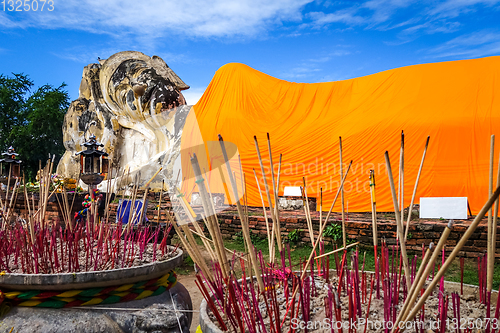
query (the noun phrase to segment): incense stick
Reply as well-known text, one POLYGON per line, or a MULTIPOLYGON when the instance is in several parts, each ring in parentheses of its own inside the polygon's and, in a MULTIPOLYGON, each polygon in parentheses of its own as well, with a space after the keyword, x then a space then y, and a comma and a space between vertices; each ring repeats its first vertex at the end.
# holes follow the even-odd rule
MULTIPOLYGON (((322 227, 322 212, 323 198, 323 194, 322 187, 320 187, 320 201, 319 218, 319 227, 320 231, 322 227)), ((324 235, 320 234, 319 235, 320 240, 322 240, 323 236, 324 235)))
POLYGON ((162 197, 164 189, 164 180, 162 180, 162 186, 160 191, 158 207, 157 220, 157 224, 160 225, 160 219, 161 209, 162 197))
POLYGON ((336 249, 336 250, 330 252, 314 257, 314 259, 319 259, 325 257, 327 257, 338 252, 346 250, 349 248, 353 247, 361 243, 359 241, 348 245, 344 248, 344 247, 336 249))
MULTIPOLYGON (((341 191, 341 206, 342 222, 342 226, 343 246, 345 249, 346 245, 346 239, 345 218, 344 197, 344 190, 342 186, 341 191)), ((342 139, 339 135, 339 151, 340 171, 340 177, 342 180, 343 172, 343 162, 342 151, 343 153, 342 144, 342 139)))
MULTIPOLYGON (((273 187, 273 193, 275 201, 274 205, 275 209, 276 229, 275 228, 277 243, 278 241, 278 249, 280 253, 282 249, 282 243, 280 223, 279 217, 278 202, 278 187, 277 189, 274 173, 274 168, 272 160, 272 155, 270 139, 269 133, 267 133, 268 151, 270 160, 271 174, 272 181, 273 187)), ((281 162, 281 154, 280 156, 280 164, 281 162)), ((281 163, 280 166, 281 168, 281 163)))
MULTIPOLYGON (((492 245, 491 249, 492 257, 492 264, 494 267, 495 256, 496 252, 497 232, 498 224, 497 226, 497 221, 499 209, 499 200, 498 197, 495 203, 494 211, 492 225, 492 245)), ((500 187, 500 155, 499 158, 497 175, 497 179, 496 188, 500 187)), ((497 301, 497 303, 500 303, 500 302, 497 301)))
MULTIPOLYGON (((223 247, 223 242, 221 236, 219 227, 218 222, 215 218, 214 213, 212 210, 212 206, 209 204, 210 200, 206 187, 205 180, 201 175, 201 171, 198 160, 196 154, 193 154, 193 157, 191 158, 191 162, 195 176, 196 181, 199 191, 204 213, 207 219, 208 223, 211 227, 212 231, 211 235, 214 242, 215 247, 224 278, 227 278, 229 275, 229 266, 226 254, 222 249, 223 247)), ((182 202, 184 198, 181 198, 181 202, 182 202)))
POLYGON ((404 221, 404 141, 405 143, 404 136, 404 132, 402 129, 401 134, 401 143, 400 154, 399 175, 399 182, 398 186, 399 192, 398 199, 400 204, 401 220, 402 221, 404 221))
MULTIPOLYGON (((325 222, 322 226, 321 231, 320 229, 320 234, 322 234, 327 224, 329 218, 332 212, 333 208, 342 189, 344 185, 344 183, 352 164, 352 160, 351 160, 349 165, 338 189, 333 202, 332 203, 331 207, 326 217, 325 218, 325 222)), ((305 267, 309 266, 314 256, 317 247, 319 243, 319 238, 315 243, 312 249, 309 257, 306 263, 305 267)), ((296 286, 292 296, 291 298, 292 300, 295 298, 298 288, 298 286, 296 286)), ((306 273, 306 270, 304 270, 301 276, 302 280, 306 273)))
MULTIPOLYGON (((468 240, 475 231, 478 225, 481 221, 494 202, 499 196, 500 192, 500 187, 498 187, 483 207, 466 231, 451 253, 437 273, 432 281, 427 287, 424 293, 419 300, 419 301, 413 308, 409 315, 405 318, 405 322, 413 319, 420 310, 428 297, 432 292, 435 287, 441 278, 445 273, 451 263, 468 240)), ((403 332, 404 328, 400 331, 403 332)))
MULTIPOLYGON (((192 233, 200 237, 201 239, 211 243, 213 243, 215 242, 211 239, 210 239, 203 235, 203 233, 201 232, 191 230, 192 233)), ((224 247, 224 250, 229 253, 232 254, 234 253, 234 251, 224 247)), ((242 257, 244 259, 242 260, 249 261, 246 258, 242 257)), ((214 259, 215 261, 215 258, 214 259)))
MULTIPOLYGON (((271 255, 274 251, 274 229, 272 233, 271 234, 269 228, 269 224, 267 214, 267 209, 266 209, 259 182, 255 169, 253 169, 254 176, 256 181, 258 191, 260 196, 263 209, 263 212, 266 225, 266 234, 268 241, 269 254, 271 255)), ((272 258, 274 258, 273 255, 272 258)))
MULTIPOLYGON (((427 265, 428 262, 435 262, 438 256, 441 249, 444 245, 452 229, 452 224, 449 223, 445 230, 444 230, 440 239, 438 243, 437 251, 433 251, 434 244, 430 243, 429 247, 426 252, 419 268, 418 272, 415 277, 415 279, 407 295, 407 297, 400 311, 397 319, 394 326, 395 328, 402 318, 407 315, 410 309, 410 305, 414 304, 432 268, 431 265, 427 265), (431 255, 433 255, 431 259, 431 255)), ((395 329, 391 330, 394 332, 395 329)))
POLYGON ((406 251, 406 247, 404 238, 402 222, 400 218, 398 201, 396 195, 396 194, 392 172, 389 155, 388 151, 385 151, 385 156, 387 171, 391 189, 393 202, 394 206, 397 226, 397 232, 399 237, 401 252, 403 259, 403 263, 405 274, 406 281, 407 285, 407 290, 409 290, 411 286, 409 266, 408 265, 408 259, 406 251))
POLYGON ((411 222, 411 218, 414 202, 416 195, 417 189, 419 182, 424 162, 430 138, 430 136, 428 136, 426 142, 424 150, 419 168, 417 175, 411 201, 409 208, 408 215, 405 232, 405 242, 407 239, 409 228, 409 226, 411 222))
MULTIPOLYGON (((491 293, 492 290, 493 280, 494 262, 495 254, 493 246, 493 243, 496 243, 496 239, 493 239, 493 228, 494 230, 493 221, 493 211, 491 207, 488 212, 488 226, 487 233, 488 237, 487 246, 487 292, 491 293)), ((495 135, 491 135, 490 152, 489 175, 489 179, 488 186, 489 184, 488 194, 489 198, 491 196, 493 189, 493 177, 494 159, 494 155, 495 135)))
MULTIPOLYGON (((273 204, 271 199, 269 187, 267 183, 267 179, 265 173, 263 164, 258 143, 256 136, 254 136, 254 141, 261 169, 261 171, 264 182, 265 189, 269 205, 271 216, 273 222, 273 226, 275 233, 278 245, 278 250, 280 253, 282 248, 281 239, 281 234, 279 230, 274 211, 273 204)), ((274 253, 270 256, 274 257, 274 253)))
POLYGON ((279 192, 280 180, 281 172, 282 158, 282 154, 280 154, 279 161, 278 170, 278 174, 276 184, 276 192, 275 197, 277 198, 276 201, 275 210, 276 208, 276 213, 275 213, 279 221, 279 204, 278 206, 279 200, 279 192))
MULTIPOLYGON (((233 190, 233 194, 235 195, 238 213, 242 224, 242 231, 247 243, 249 247, 249 251, 251 263, 255 273, 258 284, 261 291, 264 290, 264 285, 262 280, 260 268, 257 265, 257 260, 254 249, 251 241, 248 223, 245 223, 245 218, 243 217, 243 213, 241 205, 238 194, 237 187, 235 180, 232 173, 230 163, 222 136, 219 133, 219 141, 224 158, 226 166, 230 180, 233 190)), ((272 216, 274 216, 272 209, 271 210, 272 216)), ((269 205, 272 205, 271 200, 269 205)))
POLYGON ((377 226, 376 207, 375 176, 374 170, 370 170, 370 174, 369 178, 370 182, 370 190, 372 205, 372 222, 373 242, 374 248, 375 260, 377 260, 377 255, 378 235, 377 226))
POLYGON ((309 202, 306 190, 306 184, 305 177, 303 177, 303 187, 301 192, 303 200, 304 209, 306 220, 307 225, 310 236, 311 245, 314 245, 315 241, 314 234, 311 217, 309 209, 309 202))

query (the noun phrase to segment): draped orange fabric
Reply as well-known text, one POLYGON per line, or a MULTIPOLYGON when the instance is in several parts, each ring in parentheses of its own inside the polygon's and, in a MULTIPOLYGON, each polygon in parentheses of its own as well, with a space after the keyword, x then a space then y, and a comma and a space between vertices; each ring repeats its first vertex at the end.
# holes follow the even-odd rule
MULTIPOLYGON (((318 197, 322 187, 324 211, 330 207, 340 182, 339 165, 339 135, 343 141, 344 172, 351 159, 353 164, 345 186, 345 196, 349 211, 370 211, 369 170, 374 168, 376 177, 377 207, 380 212, 394 210, 383 153, 388 150, 397 187, 399 171, 400 134, 403 129, 405 134, 404 193, 404 206, 409 206, 427 135, 430 142, 416 198, 434 196, 467 196, 473 212, 478 212, 487 199, 490 141, 491 134, 500 134, 500 56, 478 59, 426 64, 399 68, 363 77, 341 81, 310 84, 289 82, 277 79, 242 64, 232 63, 219 68, 194 110, 204 141, 216 141, 219 133, 228 141, 237 144, 246 178, 249 205, 260 206, 261 202, 252 169, 262 178, 253 138, 257 137, 266 168, 268 183, 272 189, 266 134, 270 133, 274 166, 277 174, 279 154, 283 154, 279 187, 281 196, 284 186, 302 186, 302 177, 306 178, 308 196, 318 197)), ((495 176, 500 144, 498 137, 495 153, 495 176)), ((337 203, 335 211, 339 211, 341 203, 337 203)), ((221 189, 211 190, 223 193, 221 189)))

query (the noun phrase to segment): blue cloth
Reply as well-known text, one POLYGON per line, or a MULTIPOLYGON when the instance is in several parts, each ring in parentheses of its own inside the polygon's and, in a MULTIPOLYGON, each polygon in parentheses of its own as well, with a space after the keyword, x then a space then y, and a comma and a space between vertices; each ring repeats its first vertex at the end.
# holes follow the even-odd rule
MULTIPOLYGON (((122 224, 128 224, 130 215, 132 210, 132 200, 124 199, 120 199, 117 211, 116 219, 116 223, 122 222, 122 224)), ((141 212, 143 205, 143 200, 135 200, 135 204, 134 208, 136 216, 132 222, 134 224, 138 224, 139 222, 141 212)), ((147 200, 146 203, 146 207, 143 213, 143 220, 146 216, 147 206, 147 200)))

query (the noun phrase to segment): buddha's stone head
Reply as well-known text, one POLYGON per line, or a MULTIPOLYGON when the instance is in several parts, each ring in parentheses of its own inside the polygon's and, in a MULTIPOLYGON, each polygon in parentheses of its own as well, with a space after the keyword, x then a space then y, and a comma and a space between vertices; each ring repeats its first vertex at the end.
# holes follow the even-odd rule
MULTIPOLYGON (((168 66, 161 58, 156 56, 150 57, 139 52, 125 51, 113 55, 105 60, 99 59, 98 63, 90 64, 84 68, 80 88, 79 98, 72 102, 67 112, 63 126, 63 135, 66 152, 59 164, 57 172, 65 176, 77 178, 79 171, 79 162, 75 153, 82 150, 82 146, 90 134, 94 134, 98 140, 104 144, 104 149, 109 155, 115 169, 129 172, 140 171, 144 166, 153 163, 152 169, 167 162, 164 159, 173 160, 172 149, 179 144, 182 125, 190 108, 186 106, 186 102, 181 91, 189 88, 168 66)), ((143 177, 147 177, 150 172, 145 170, 143 177)))

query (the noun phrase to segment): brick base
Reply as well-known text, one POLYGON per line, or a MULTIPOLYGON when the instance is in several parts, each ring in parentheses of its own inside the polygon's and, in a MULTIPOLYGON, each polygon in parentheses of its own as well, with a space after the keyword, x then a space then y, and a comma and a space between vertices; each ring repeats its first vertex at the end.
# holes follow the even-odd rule
MULTIPOLYGON (((423 244, 427 246, 432 242, 437 243, 448 221, 438 220, 416 220, 411 222, 407 244, 407 250, 421 251, 423 244)), ((364 245, 373 246, 373 236, 371 218, 371 214, 362 213, 360 214, 349 214, 349 218, 346 222, 346 235, 348 239, 359 242, 364 245)), ((462 249, 458 256, 469 257, 476 257, 486 252, 487 228, 485 218, 462 249)), ((302 242, 310 244, 309 234, 305 217, 289 217, 285 216, 280 219, 281 234, 285 237, 293 230, 301 230, 302 242)), ((390 214, 378 213, 377 223, 379 244, 381 239, 385 238, 388 245, 396 244, 396 223, 384 217, 390 214)), ((223 214, 218 216, 223 237, 232 238, 237 232, 242 231, 238 216, 234 214, 223 214)), ((450 253, 473 220, 456 220, 454 227, 446 243, 445 252, 450 253)), ((267 233, 265 218, 260 216, 249 216, 250 232, 265 238, 267 233)), ((328 223, 341 224, 341 217, 339 213, 333 213, 328 223)), ((314 217, 312 220, 315 239, 319 234, 319 219, 314 217)), ((497 248, 500 248, 500 229, 497 235, 497 248)), ((272 227, 272 221, 269 217, 269 226, 272 227)), ((324 241, 331 241, 327 237, 324 241)))

